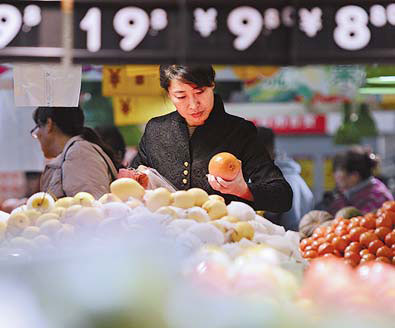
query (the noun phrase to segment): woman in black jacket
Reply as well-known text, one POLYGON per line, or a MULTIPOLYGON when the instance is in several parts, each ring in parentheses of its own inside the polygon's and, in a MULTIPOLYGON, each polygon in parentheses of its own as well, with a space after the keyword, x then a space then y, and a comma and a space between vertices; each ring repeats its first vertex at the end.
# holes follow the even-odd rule
POLYGON ((216 193, 224 197, 227 203, 233 200, 246 202, 258 210, 268 210, 274 212, 284 212, 290 209, 292 202, 292 190, 280 171, 274 164, 267 152, 257 141, 257 130, 252 123, 241 118, 226 113, 221 98, 214 93, 215 80, 215 73, 211 65, 194 66, 174 65, 160 65, 160 86, 166 90, 171 101, 176 106, 176 111, 166 115, 154 118, 149 121, 139 145, 139 150, 131 166, 136 168, 140 165, 154 168, 172 183, 178 190, 185 190, 194 187, 202 188, 210 194, 216 193), (208 177, 208 163, 213 156, 221 152, 229 152, 235 155, 242 163, 242 169, 236 178, 232 181, 225 181, 220 178, 208 177))

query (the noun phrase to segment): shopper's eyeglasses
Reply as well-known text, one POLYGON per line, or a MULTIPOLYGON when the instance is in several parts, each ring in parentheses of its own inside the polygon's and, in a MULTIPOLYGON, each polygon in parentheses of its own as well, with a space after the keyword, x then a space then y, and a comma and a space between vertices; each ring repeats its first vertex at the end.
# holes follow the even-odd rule
POLYGON ((38 128, 39 130, 39 125, 37 124, 30 132, 31 136, 36 139, 37 139, 38 135, 37 137, 38 128))

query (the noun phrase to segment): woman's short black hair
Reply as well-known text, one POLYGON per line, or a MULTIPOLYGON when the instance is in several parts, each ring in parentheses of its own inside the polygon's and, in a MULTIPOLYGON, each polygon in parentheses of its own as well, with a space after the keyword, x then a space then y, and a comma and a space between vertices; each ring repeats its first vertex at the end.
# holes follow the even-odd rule
POLYGON ((373 175, 373 170, 378 166, 379 159, 371 150, 360 146, 356 146, 344 152, 337 154, 334 159, 333 164, 333 171, 343 170, 349 174, 354 173, 358 173, 362 180, 366 179, 373 175))
POLYGON ((212 65, 167 65, 160 65, 160 83, 161 87, 167 91, 169 87, 172 80, 178 80, 189 84, 193 84, 199 87, 208 87, 213 86, 215 79, 215 72, 212 65))
POLYGON ((110 158, 118 170, 121 166, 121 162, 117 158, 112 150, 105 144, 100 136, 92 129, 84 126, 84 113, 80 107, 38 107, 33 114, 33 119, 38 126, 44 126, 50 118, 52 121, 62 133, 70 137, 73 137, 79 135, 84 139, 101 147, 110 158))

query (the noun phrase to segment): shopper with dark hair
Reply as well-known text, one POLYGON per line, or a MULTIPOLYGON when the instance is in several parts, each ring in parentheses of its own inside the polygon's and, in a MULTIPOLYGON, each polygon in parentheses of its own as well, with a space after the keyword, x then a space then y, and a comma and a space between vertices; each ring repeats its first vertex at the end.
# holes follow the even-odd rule
POLYGON ((99 126, 94 129, 102 139, 104 143, 110 147, 113 152, 116 159, 118 163, 123 163, 126 151, 126 145, 123 137, 119 129, 115 126, 99 126))
POLYGON ((139 146, 138 154, 132 163, 132 167, 136 168, 140 165, 151 167, 155 169, 172 183, 178 189, 183 190, 195 187, 202 188, 210 194, 216 193, 222 195, 227 202, 234 200, 242 201, 251 204, 255 209, 270 210, 276 212, 283 212, 290 209, 292 202, 292 190, 277 167, 273 163, 266 150, 257 146, 257 130, 252 123, 241 118, 226 113, 221 98, 214 93, 215 83, 215 73, 211 65, 192 66, 176 65, 160 65, 160 84, 166 91, 176 110, 175 112, 149 120, 139 146), (216 154, 221 152, 229 152, 235 155, 242 163, 242 169, 236 178, 231 181, 226 181, 218 177, 207 177, 209 160, 216 154))
POLYGON ((331 214, 335 214, 340 209, 347 206, 352 206, 358 208, 363 214, 377 210, 386 200, 393 200, 392 194, 382 182, 373 176, 373 172, 378 163, 378 157, 369 150, 360 146, 357 146, 336 155, 333 162, 333 168, 336 185, 336 190, 325 200, 328 202, 327 209, 331 214))
POLYGON ((272 129, 264 127, 258 127, 258 136, 259 142, 262 142, 262 146, 266 148, 272 158, 283 174, 285 178, 290 185, 293 191, 293 200, 292 207, 288 212, 274 214, 272 213, 265 213, 265 217, 270 219, 274 222, 285 227, 288 230, 299 231, 299 223, 304 214, 305 214, 312 210, 314 205, 314 196, 306 183, 300 175, 301 171, 300 165, 291 158, 290 158, 284 153, 279 156, 276 156, 275 145, 275 135, 272 129))
POLYGON ((109 191, 109 185, 116 176, 119 165, 110 149, 105 145, 100 137, 91 129, 84 126, 84 114, 80 108, 57 107, 38 107, 32 116, 36 124, 31 132, 32 136, 38 139, 45 157, 51 159, 44 171, 41 178, 41 191, 46 191, 57 197, 72 196, 81 191, 90 192, 94 197, 98 198, 109 191))

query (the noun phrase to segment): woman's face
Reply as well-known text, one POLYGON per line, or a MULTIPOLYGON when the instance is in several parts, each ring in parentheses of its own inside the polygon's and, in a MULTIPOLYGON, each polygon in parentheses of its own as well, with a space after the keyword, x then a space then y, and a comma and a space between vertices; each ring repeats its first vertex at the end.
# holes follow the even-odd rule
POLYGON ((208 87, 198 87, 193 84, 189 84, 176 80, 172 80, 168 89, 168 92, 170 99, 175 106, 178 112, 186 121, 189 126, 196 126, 203 125, 209 116, 214 106, 214 91, 213 93, 214 86, 208 87))
POLYGON ((53 142, 52 138, 50 134, 50 130, 51 130, 49 125, 52 125, 52 122, 47 122, 47 123, 43 125, 39 125, 36 131, 35 130, 35 134, 40 144, 43 153, 45 158, 53 158, 57 156, 58 155, 54 153, 52 149, 53 142))
POLYGON ((359 183, 360 181, 359 174, 355 173, 348 173, 344 170, 338 170, 334 171, 334 178, 337 186, 339 190, 343 192, 353 187, 359 183))

